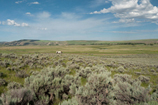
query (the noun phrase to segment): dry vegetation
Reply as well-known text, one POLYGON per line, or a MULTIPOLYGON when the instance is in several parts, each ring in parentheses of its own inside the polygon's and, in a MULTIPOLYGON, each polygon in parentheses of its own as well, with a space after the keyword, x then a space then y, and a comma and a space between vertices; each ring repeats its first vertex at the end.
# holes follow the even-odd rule
POLYGON ((0 100, 0 104, 5 105, 71 105, 137 105, 158 105, 158 91, 158 57, 157 52, 153 52, 158 50, 156 45, 149 47, 143 47, 139 45, 134 46, 130 45, 104 46, 60 46, 50 47, 28 46, 24 49, 22 46, 18 47, 1 47, 0 62, 0 91, 1 95, 0 100), (64 53, 61 55, 54 54, 49 52, 54 52, 60 48, 64 53), (146 51, 144 55, 137 51, 140 47, 142 51, 146 51), (111 50, 112 54, 108 53, 107 49, 111 50), (68 54, 70 53, 77 53, 75 54, 68 54))

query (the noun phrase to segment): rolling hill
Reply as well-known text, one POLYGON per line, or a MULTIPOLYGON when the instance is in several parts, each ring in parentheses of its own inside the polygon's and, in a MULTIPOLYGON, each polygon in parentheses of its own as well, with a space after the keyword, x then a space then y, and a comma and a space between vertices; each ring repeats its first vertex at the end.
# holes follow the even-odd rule
POLYGON ((120 41, 106 41, 90 40, 77 40, 63 41, 59 41, 43 40, 35 40, 25 39, 21 39, 23 40, 19 40, 10 42, 0 42, 0 46, 50 46, 65 45, 132 45, 141 44, 145 44, 149 45, 148 44, 152 45, 154 44, 158 44, 158 39, 150 39, 140 40, 136 40, 120 41))

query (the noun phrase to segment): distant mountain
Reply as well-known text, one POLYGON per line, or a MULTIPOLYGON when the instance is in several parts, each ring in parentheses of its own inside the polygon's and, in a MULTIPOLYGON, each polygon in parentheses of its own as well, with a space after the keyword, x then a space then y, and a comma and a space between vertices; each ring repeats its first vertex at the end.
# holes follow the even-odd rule
POLYGON ((21 40, 9 42, 0 42, 0 46, 49 46, 64 45, 130 45, 143 44, 148 45, 148 44, 152 45, 154 44, 158 44, 158 39, 152 39, 138 40, 122 41, 105 41, 89 40, 79 40, 63 41, 58 41, 42 40, 35 40, 23 39, 21 40))
POLYGON ((58 41, 54 41, 42 40, 35 40, 23 39, 21 40, 9 42, 1 42, 0 45, 3 46, 29 46, 38 45, 42 46, 49 45, 60 45, 60 43, 63 44, 63 41, 62 43, 58 41))

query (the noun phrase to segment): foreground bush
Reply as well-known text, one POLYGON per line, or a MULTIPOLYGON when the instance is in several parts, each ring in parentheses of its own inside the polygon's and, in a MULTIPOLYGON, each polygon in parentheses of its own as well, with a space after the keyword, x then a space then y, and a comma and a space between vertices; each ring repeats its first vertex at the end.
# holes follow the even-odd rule
POLYGON ((64 88, 65 84, 63 82, 65 74, 66 74, 66 70, 62 67, 59 67, 59 66, 55 68, 48 68, 43 70, 37 74, 35 75, 33 75, 25 79, 25 83, 24 86, 27 87, 35 93, 36 97, 40 100, 43 105, 52 104, 54 100, 60 98, 58 99, 62 99, 62 95, 64 94, 64 88))
POLYGON ((15 89, 9 90, 6 94, 2 94, 0 100, 1 100, 1 104, 4 105, 22 105, 33 104, 34 102, 32 101, 36 99, 36 98, 34 94, 31 90, 24 88, 20 88, 22 89, 15 89))
POLYGON ((12 82, 8 84, 7 87, 9 90, 14 89, 18 89, 22 88, 22 85, 20 83, 14 82, 12 82))
POLYGON ((21 55, 19 58, 13 57, 10 59, 11 56, 6 55, 3 57, 4 61, 0 61, 0 65, 2 69, 2 73, 0 73, 1 78, 0 81, 1 88, 7 87, 9 91, 1 95, 0 100, 0 105, 55 105, 59 104, 60 105, 138 105, 157 105, 158 92, 152 85, 151 87, 156 90, 149 92, 150 88, 141 87, 141 82, 146 83, 150 82, 154 83, 158 80, 153 80, 152 76, 148 77, 142 75, 145 74, 150 73, 148 69, 156 70, 157 65, 146 68, 142 66, 141 68, 135 64, 131 65, 129 64, 106 61, 101 57, 98 59, 94 57, 85 57, 81 58, 74 55, 70 57, 62 55, 51 55, 53 54, 48 55, 38 54, 31 55, 25 54, 27 55, 21 55), (14 76, 21 77, 17 79, 25 79, 24 86, 16 82, 10 82, 13 80, 8 80, 9 76, 14 76), (143 69, 147 70, 149 72, 139 72, 143 69), (134 80, 132 76, 123 73, 134 74, 134 80), (45 67, 44 69, 40 71, 39 68, 42 68, 45 67), (26 72, 28 69, 29 75, 26 72), (138 71, 132 71, 133 69, 138 71), (120 74, 114 74, 118 72, 120 74), (134 73, 139 74, 138 76, 134 73), (4 71, 9 70, 11 71, 4 71), (152 94, 150 93, 155 92, 152 94))
POLYGON ((88 78, 88 80, 85 86, 81 86, 77 89, 76 90, 76 94, 75 94, 77 98, 79 103, 82 105, 96 105, 109 104, 113 105, 115 104, 115 100, 113 99, 114 95, 114 90, 112 82, 113 81, 111 77, 111 73, 109 72, 103 72, 99 74, 91 74, 88 78))
POLYGON ((141 87, 141 82, 138 80, 133 80, 131 76, 129 75, 115 75, 114 78, 116 84, 115 89, 116 94, 115 95, 116 100, 118 105, 132 105, 138 103, 146 102, 150 101, 150 98, 148 94, 149 93, 149 89, 145 89, 144 87, 141 87))
POLYGON ((6 85, 7 82, 3 79, 0 78, 0 86, 6 85))
POLYGON ((61 104, 58 105, 79 105, 79 104, 76 98, 74 97, 71 99, 63 101, 61 104))

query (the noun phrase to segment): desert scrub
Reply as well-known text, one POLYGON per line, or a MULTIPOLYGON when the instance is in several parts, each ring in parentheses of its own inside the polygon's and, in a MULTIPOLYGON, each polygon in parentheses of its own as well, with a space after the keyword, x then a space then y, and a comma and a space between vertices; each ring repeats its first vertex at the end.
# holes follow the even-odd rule
POLYGON ((6 68, 10 65, 8 61, 6 60, 2 61, 0 61, 0 66, 6 68))
POLYGON ((65 93, 66 94, 69 92, 64 92, 65 90, 69 91, 69 86, 71 81, 70 80, 74 80, 72 78, 72 76, 66 76, 65 78, 66 73, 67 75, 67 70, 66 72, 65 68, 59 66, 55 68, 51 68, 49 67, 43 70, 37 74, 36 75, 32 75, 29 77, 25 79, 25 83, 24 86, 27 87, 33 91, 38 99, 42 100, 42 98, 44 95, 47 100, 46 96, 47 97, 49 98, 48 103, 54 103, 52 102, 56 99, 62 99, 62 95, 65 93), (69 80, 69 81, 66 82, 66 80, 69 80))
POLYGON ((25 105, 33 103, 33 99, 34 101, 36 97, 35 96, 33 92, 32 91, 25 88, 20 88, 22 89, 14 89, 10 90, 6 93, 1 95, 0 100, 2 105, 25 105))
POLYGON ((79 104, 76 98, 75 97, 71 98, 73 99, 65 100, 61 103, 58 105, 79 105, 79 104))
POLYGON ((116 71, 120 73, 124 73, 125 71, 124 67, 123 66, 119 66, 116 71))
POLYGON ((3 86, 7 84, 7 82, 5 80, 0 78, 0 86, 3 86))
POLYGON ((22 85, 20 83, 14 82, 10 82, 7 86, 8 90, 14 89, 18 89, 22 88, 22 85))
POLYGON ((138 80, 134 80, 130 77, 132 76, 126 75, 118 75, 118 74, 114 76, 114 79, 116 84, 115 89, 114 91, 116 92, 115 96, 117 104, 120 105, 128 105, 126 104, 132 105, 138 103, 140 103, 145 102, 143 103, 150 101, 150 98, 148 94, 149 93, 149 89, 147 87, 147 89, 143 87, 141 87, 141 82, 138 80))
POLYGON ((25 78, 29 76, 26 72, 27 71, 21 70, 19 71, 17 71, 15 75, 16 76, 20 78, 25 78))
POLYGON ((150 79, 150 78, 143 75, 141 75, 137 78, 142 82, 147 83, 149 83, 150 79))
POLYGON ((92 72, 90 67, 85 67, 87 68, 80 68, 82 69, 78 71, 77 74, 79 76, 84 77, 82 78, 87 78, 91 73, 92 72))
POLYGON ((88 104, 88 105, 92 104, 93 105, 110 104, 115 104, 115 101, 113 99, 114 96, 113 91, 113 87, 112 83, 111 74, 110 72, 103 72, 99 74, 91 74, 88 78, 88 80, 85 86, 80 86, 77 90, 76 88, 76 92, 75 97, 76 95, 77 99, 79 102, 80 103, 84 105, 88 104))
POLYGON ((0 77, 3 77, 4 75, 4 73, 0 72, 0 77))
POLYGON ((80 69, 80 66, 77 64, 73 64, 73 63, 69 65, 68 68, 71 69, 80 69))
POLYGON ((136 75, 141 75, 141 72, 135 72, 136 75))
POLYGON ((151 69, 150 72, 155 72, 155 70, 153 69, 151 69))

